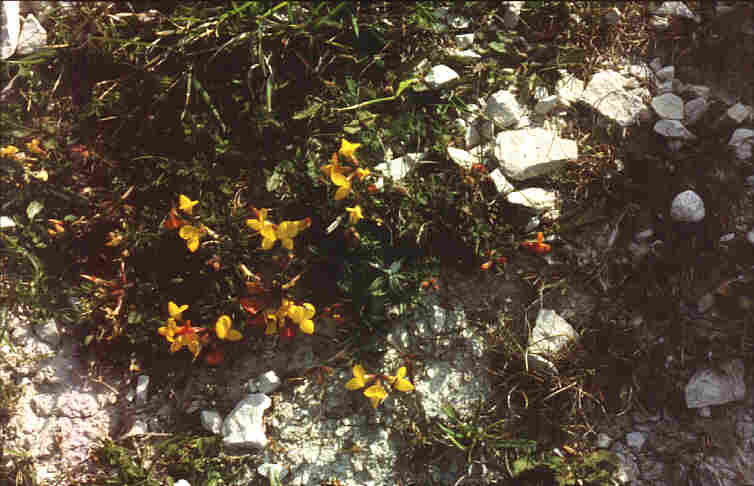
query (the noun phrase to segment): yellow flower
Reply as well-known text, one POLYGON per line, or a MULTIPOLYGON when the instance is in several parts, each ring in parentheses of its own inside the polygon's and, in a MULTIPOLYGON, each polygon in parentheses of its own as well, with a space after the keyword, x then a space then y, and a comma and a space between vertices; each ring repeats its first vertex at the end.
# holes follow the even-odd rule
POLYGON ((265 332, 265 334, 270 335, 275 334, 278 330, 278 329, 283 327, 284 320, 289 314, 293 306, 292 302, 287 299, 283 299, 278 310, 268 309, 264 312, 265 321, 267 325, 265 332))
POLYGON ((215 325, 216 333, 219 338, 224 340, 235 341, 242 339, 242 334, 238 331, 232 328, 232 322, 229 316, 225 315, 221 315, 218 319, 215 325))
POLYGON ((288 314, 292 321, 298 325, 303 333, 313 334, 314 330, 314 325, 312 318, 315 314, 316 311, 314 306, 310 303, 305 303, 300 306, 294 305, 289 309, 288 314))
POLYGON ((257 217, 256 219, 247 219, 246 222, 247 226, 256 231, 263 237, 262 245, 260 246, 265 250, 271 249, 277 239, 276 232, 276 226, 272 223, 266 220, 268 209, 255 210, 257 217))
POLYGON ((357 223, 361 219, 363 219, 363 215, 362 210, 358 204, 357 206, 353 207, 346 207, 346 210, 349 214, 349 221, 352 225, 357 223))
POLYGON ((199 337, 196 333, 186 333, 176 337, 172 343, 170 351, 173 353, 179 350, 184 346, 187 346, 192 354, 194 355, 194 359, 196 359, 200 353, 201 347, 199 337))
POLYGON ((330 174, 332 182, 339 187, 334 197, 335 200, 342 200, 350 194, 351 190, 351 181, 353 174, 351 176, 347 177, 341 172, 337 170, 333 169, 330 174))
POLYGON ((186 311, 190 306, 186 305, 179 306, 170 300, 168 304, 168 308, 169 314, 171 319, 176 320, 182 320, 182 312, 186 311))
POLYGON ((109 233, 110 239, 105 244, 105 246, 114 247, 120 245, 123 239, 123 235, 116 231, 109 233))
POLYGON ((356 176, 358 177, 359 181, 363 181, 365 178, 371 174, 371 171, 368 169, 357 168, 356 171, 356 176))
MULTIPOLYGON (((174 336, 177 329, 175 318, 170 317, 167 322, 167 326, 163 326, 158 328, 158 333, 166 338, 167 342, 174 342, 174 336)), ((172 301, 171 304, 176 305, 172 303, 172 301)))
POLYGON ((180 228, 179 233, 180 237, 187 241, 187 247, 191 252, 195 252, 198 248, 200 238, 203 233, 202 229, 189 225, 185 225, 180 228))
POLYGON ((356 390, 364 387, 366 384, 365 369, 360 365, 354 365, 353 370, 354 378, 348 381, 345 386, 349 390, 356 390))
POLYGON ((183 324, 175 328, 173 335, 173 339, 170 350, 172 354, 183 348, 183 346, 187 346, 196 359, 200 353, 201 347, 200 339, 198 333, 203 331, 206 329, 199 327, 192 327, 190 321, 187 321, 183 324))
POLYGON ((408 380, 405 377, 407 371, 406 367, 400 367, 395 377, 389 377, 389 381, 394 388, 400 391, 405 392, 413 391, 414 387, 412 383, 408 380))
POLYGON ((19 152, 18 148, 12 145, 9 145, 4 147, 0 148, 0 156, 6 157, 15 155, 15 154, 19 152))
POLYGON ((353 161, 356 160, 354 152, 361 146, 361 144, 355 143, 351 143, 344 139, 341 139, 341 146, 338 153, 344 157, 353 161))
POLYGON ((293 239, 302 231, 311 225, 311 218, 306 218, 298 221, 282 221, 277 227, 275 232, 276 236, 280 239, 282 244, 286 249, 291 250, 293 249, 293 239))
POLYGON ((39 154, 43 154, 47 153, 39 146, 40 141, 39 140, 35 138, 30 142, 26 143, 26 146, 29 151, 33 153, 39 154))
POLYGON ((191 216, 193 208, 200 201, 193 201, 188 197, 182 194, 179 197, 179 209, 180 209, 191 216))
POLYGON ((364 395, 369 398, 371 403, 372 407, 376 409, 382 401, 384 401, 387 396, 387 392, 379 381, 368 388, 364 391, 364 395))

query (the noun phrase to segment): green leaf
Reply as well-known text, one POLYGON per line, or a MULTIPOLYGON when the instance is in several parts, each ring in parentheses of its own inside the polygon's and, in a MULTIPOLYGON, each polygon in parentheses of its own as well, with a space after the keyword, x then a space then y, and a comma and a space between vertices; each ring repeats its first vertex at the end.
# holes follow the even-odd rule
POLYGON ((26 212, 28 217, 30 221, 34 219, 35 216, 41 212, 44 207, 44 204, 40 202, 35 200, 30 203, 27 207, 26 212))
POLYGON ((501 54, 505 54, 507 51, 507 46, 503 43, 495 41, 488 43, 488 47, 492 50, 501 54))
POLYGON ((296 120, 306 119, 309 118, 313 118, 322 107, 322 103, 317 102, 313 102, 311 105, 304 109, 293 114, 292 118, 296 120))

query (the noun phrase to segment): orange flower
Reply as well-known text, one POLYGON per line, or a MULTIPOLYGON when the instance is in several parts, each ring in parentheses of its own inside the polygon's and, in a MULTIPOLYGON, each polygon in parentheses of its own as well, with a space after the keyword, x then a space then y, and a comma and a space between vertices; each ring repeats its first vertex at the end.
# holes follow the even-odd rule
POLYGON ((543 233, 538 231, 537 237, 537 241, 530 241, 522 242, 521 246, 535 253, 540 254, 544 254, 550 252, 551 248, 550 244, 543 243, 543 233))
POLYGON ((492 266, 493 262, 491 261, 487 261, 480 266, 481 270, 485 271, 489 269, 492 266))
POLYGON ((163 224, 163 227, 167 229, 177 229, 186 224, 183 220, 179 218, 177 212, 175 208, 171 209, 167 218, 163 224))

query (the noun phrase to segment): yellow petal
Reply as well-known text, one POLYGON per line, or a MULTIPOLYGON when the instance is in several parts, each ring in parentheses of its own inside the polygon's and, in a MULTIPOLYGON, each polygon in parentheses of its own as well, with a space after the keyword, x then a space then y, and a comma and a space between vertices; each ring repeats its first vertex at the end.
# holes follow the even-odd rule
POLYGON ((188 309, 188 305, 177 306, 173 301, 169 301, 168 305, 169 315, 173 319, 172 324, 170 318, 168 321, 169 325, 175 326, 175 320, 181 320, 181 313, 188 309))
POLYGON ((192 214, 193 208, 200 201, 193 201, 188 197, 182 194, 179 197, 179 209, 190 215, 192 214))
POLYGON ((226 339, 229 341, 238 341, 242 339, 243 337, 242 333, 237 330, 233 329, 230 329, 229 333, 226 339))
POLYGON ((354 207, 347 207, 346 209, 349 214, 349 220, 350 224, 356 224, 359 220, 363 218, 363 214, 361 209, 358 205, 354 207))
POLYGON ((312 320, 308 319, 303 321, 299 322, 299 326, 302 332, 306 333, 307 334, 313 334, 314 330, 314 324, 312 320))
POLYGON ((187 240, 187 247, 191 252, 195 252, 198 249, 199 245, 199 240, 198 238, 195 238, 187 240))
POLYGON ((267 250, 271 249, 274 245, 276 240, 276 238, 263 238, 262 244, 261 245, 262 249, 267 250))
POLYGON ((336 170, 331 170, 330 177, 333 183, 339 187, 350 186, 350 182, 348 178, 341 172, 336 170))
POLYGON ((304 318, 306 319, 310 319, 315 315, 316 311, 315 307, 310 303, 305 303, 303 304, 304 314, 304 318))
POLYGON ((364 387, 365 386, 365 382, 364 381, 359 379, 360 378, 353 378, 347 382, 345 386, 349 390, 356 390, 364 387))
POLYGON ((348 196, 349 193, 350 195, 351 189, 350 184, 349 186, 341 187, 337 190, 334 199, 337 200, 341 200, 348 196))
POLYGON ((232 325, 232 322, 229 316, 225 315, 221 315, 217 320, 215 326, 216 334, 220 339, 224 339, 227 337, 232 325))
POLYGON ((262 226, 261 222, 259 220, 253 219, 247 219, 246 222, 247 226, 256 231, 259 231, 262 226))
POLYGON ((387 393, 380 383, 376 383, 368 388, 364 391, 364 395, 369 398, 373 408, 377 408, 378 405, 387 397, 387 393))
POLYGON ((353 159, 355 150, 361 146, 361 144, 355 143, 351 143, 344 139, 341 139, 341 146, 338 153, 343 156, 347 158, 353 159))
POLYGON ((282 244, 286 249, 290 251, 293 250, 293 240, 289 238, 281 238, 281 242, 282 244))
POLYGON ((371 173, 369 169, 365 169, 359 168, 360 169, 356 169, 356 174, 360 181, 363 181, 366 177, 370 175, 371 173))
POLYGON ((198 228, 190 225, 185 225, 180 228, 179 232, 179 236, 183 239, 189 240, 192 239, 198 239, 202 235, 202 231, 198 228))

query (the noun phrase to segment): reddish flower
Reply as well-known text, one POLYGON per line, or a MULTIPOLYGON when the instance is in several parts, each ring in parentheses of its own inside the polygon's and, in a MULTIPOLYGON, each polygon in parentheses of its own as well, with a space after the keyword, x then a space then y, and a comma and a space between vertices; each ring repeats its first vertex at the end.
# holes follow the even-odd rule
POLYGON ((530 241, 522 242, 521 246, 535 253, 539 254, 543 254, 547 253, 551 250, 551 246, 549 244, 543 243, 543 233, 538 231, 537 237, 537 241, 530 241))

